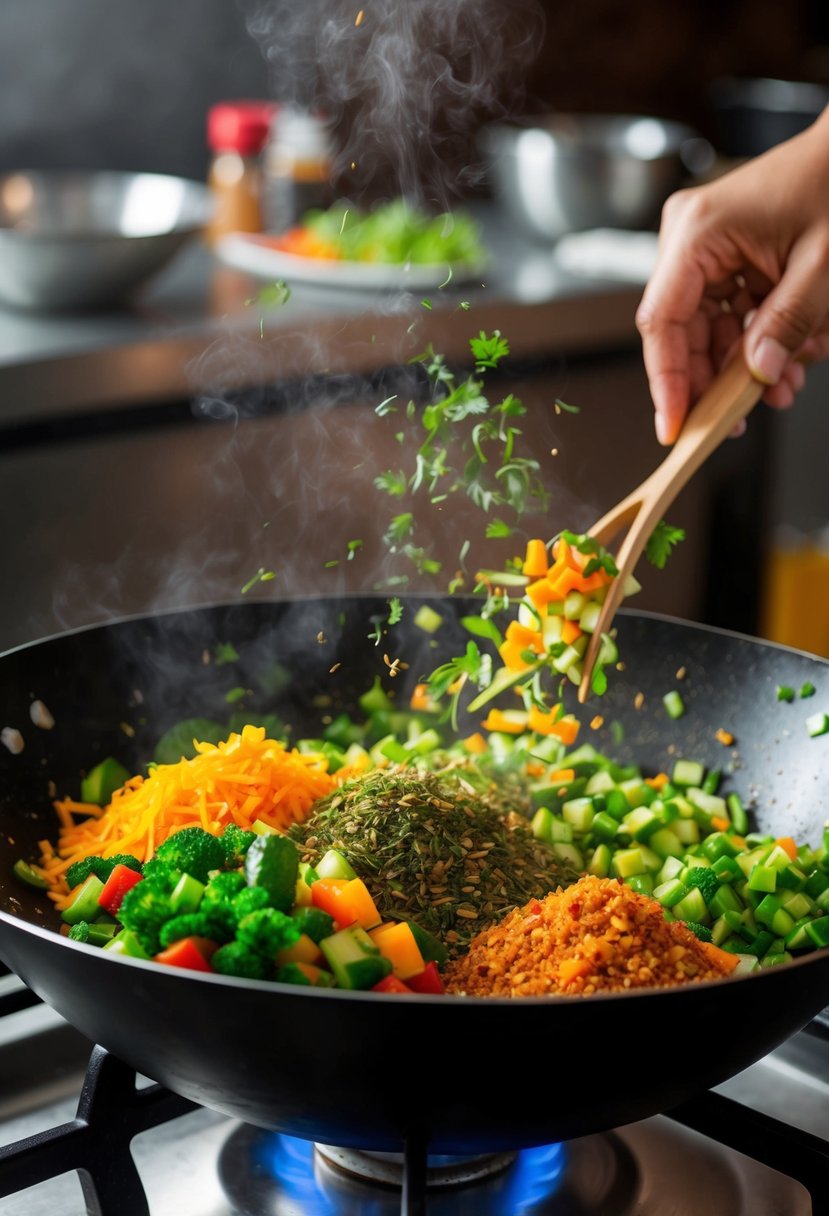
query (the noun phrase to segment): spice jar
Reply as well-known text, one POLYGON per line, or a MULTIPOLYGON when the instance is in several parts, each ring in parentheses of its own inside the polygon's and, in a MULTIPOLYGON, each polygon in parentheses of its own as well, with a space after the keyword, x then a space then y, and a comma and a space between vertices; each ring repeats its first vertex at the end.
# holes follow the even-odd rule
POLYGON ((273 117, 268 141, 263 157, 265 181, 264 194, 264 218, 266 230, 280 232, 297 224, 307 210, 328 207, 332 201, 331 180, 331 142, 328 124, 322 115, 306 111, 283 108, 273 117))
POLYGON ((214 197, 214 213, 206 235, 211 243, 229 231, 260 232, 263 226, 262 205, 262 175, 261 154, 277 107, 271 103, 252 101, 235 101, 216 104, 209 109, 207 121, 207 139, 212 155, 207 181, 214 197))

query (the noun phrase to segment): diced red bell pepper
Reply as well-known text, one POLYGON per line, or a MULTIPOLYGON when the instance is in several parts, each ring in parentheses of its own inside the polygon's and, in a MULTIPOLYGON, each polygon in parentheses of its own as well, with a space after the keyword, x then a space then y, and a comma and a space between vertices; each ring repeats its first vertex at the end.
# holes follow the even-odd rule
POLYGON ((142 881, 142 875, 124 864, 118 863, 114 867, 102 890, 98 900, 100 907, 113 916, 117 916, 122 901, 127 892, 139 882, 142 881))
POLYGON ((190 936, 181 939, 154 956, 154 961, 173 966, 177 966, 198 971, 211 972, 213 969, 197 943, 201 943, 202 939, 190 936))
POLYGON ((372 991, 388 993, 411 993, 412 989, 392 974, 389 974, 372 987, 372 991))
POLYGON ((421 972, 408 978, 407 983, 409 989, 417 993, 426 994, 442 995, 446 992, 442 979, 435 961, 429 961, 421 972))

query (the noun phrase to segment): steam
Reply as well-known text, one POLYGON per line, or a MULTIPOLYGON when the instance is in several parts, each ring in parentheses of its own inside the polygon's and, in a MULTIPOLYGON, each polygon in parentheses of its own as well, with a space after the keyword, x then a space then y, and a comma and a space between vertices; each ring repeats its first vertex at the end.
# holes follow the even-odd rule
POLYGON ((482 122, 501 117, 522 103, 526 69, 540 47, 544 20, 538 0, 368 0, 363 11, 355 0, 242 0, 250 33, 256 38, 269 65, 275 100, 300 107, 321 107, 330 117, 339 142, 335 171, 346 192, 355 193, 370 187, 388 197, 398 195, 447 209, 453 198, 481 182, 484 170, 473 139, 482 122))

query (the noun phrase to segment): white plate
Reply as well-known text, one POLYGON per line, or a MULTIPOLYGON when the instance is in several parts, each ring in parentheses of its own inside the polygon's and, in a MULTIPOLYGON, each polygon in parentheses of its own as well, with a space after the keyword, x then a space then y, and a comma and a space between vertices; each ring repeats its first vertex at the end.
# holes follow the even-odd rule
POLYGON ((253 234, 231 233, 220 239, 215 246, 215 254, 225 264, 262 278, 363 289, 422 290, 466 283, 482 275, 483 267, 470 264, 398 264, 344 261, 332 259, 315 259, 275 249, 253 234))

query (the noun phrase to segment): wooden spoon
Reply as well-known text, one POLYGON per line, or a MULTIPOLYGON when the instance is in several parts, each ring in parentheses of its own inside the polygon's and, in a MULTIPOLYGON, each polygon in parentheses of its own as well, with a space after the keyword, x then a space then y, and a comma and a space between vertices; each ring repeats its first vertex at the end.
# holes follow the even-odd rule
POLYGON ((720 372, 690 412, 675 444, 667 456, 648 478, 596 522, 588 534, 605 547, 625 526, 630 525, 616 558, 619 574, 612 581, 584 657, 582 676, 578 692, 578 701, 584 704, 590 692, 593 670, 600 650, 602 633, 607 633, 622 599, 626 580, 633 570, 651 534, 681 490, 705 460, 749 413, 762 395, 765 386, 752 376, 739 352, 720 372))

